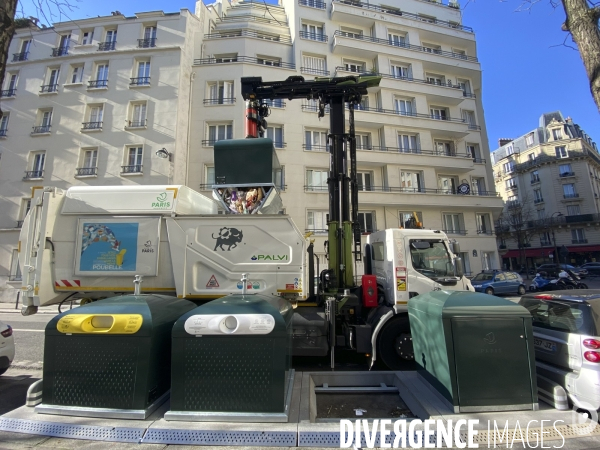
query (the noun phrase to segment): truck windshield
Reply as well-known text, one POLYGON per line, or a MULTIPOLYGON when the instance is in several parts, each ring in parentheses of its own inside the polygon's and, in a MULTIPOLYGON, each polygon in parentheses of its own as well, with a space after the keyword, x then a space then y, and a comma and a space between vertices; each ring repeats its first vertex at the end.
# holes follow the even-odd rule
POLYGON ((453 263, 445 245, 442 240, 410 240, 411 261, 414 269, 428 278, 435 279, 442 277, 453 277, 455 276, 453 263))

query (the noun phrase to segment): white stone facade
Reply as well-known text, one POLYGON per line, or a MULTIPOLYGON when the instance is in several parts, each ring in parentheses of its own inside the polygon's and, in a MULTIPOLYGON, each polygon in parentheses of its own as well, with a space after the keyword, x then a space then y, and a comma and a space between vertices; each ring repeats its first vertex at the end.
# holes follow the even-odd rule
MULTIPOLYGON (((278 7, 260 2, 197 4, 195 15, 185 10, 175 14, 144 13, 132 18, 114 16, 78 21, 76 26, 64 23, 47 30, 20 30, 11 45, 11 54, 28 50, 27 59, 8 63, 1 108, 9 113, 5 138, 0 138, 0 191, 3 213, 0 219, 0 294, 3 301, 15 301, 16 258, 18 223, 24 216, 32 186, 53 185, 65 188, 74 185, 182 183, 208 194, 213 165, 212 144, 216 139, 244 137, 245 106, 240 94, 240 77, 261 75, 264 80, 281 80, 291 76, 343 76, 365 72, 382 74, 383 79, 355 113, 358 150, 360 221, 365 232, 398 226, 414 211, 427 229, 442 229, 460 242, 468 272, 498 267, 499 261, 492 224, 503 203, 495 193, 481 98, 481 67, 477 61, 475 35, 461 23, 460 9, 446 4, 417 0, 404 1, 401 8, 349 1, 283 0, 278 7), (155 47, 144 46, 146 29, 156 27, 155 47), (71 34, 68 54, 62 54, 61 36, 71 34), (164 147, 172 156, 172 161, 157 158, 154 153, 164 147), (10 93, 11 74, 17 74, 15 92, 10 93), (74 68, 84 63, 81 83, 74 68), (469 187, 469 194, 457 194, 460 185, 469 187), (115 29, 118 33, 113 51, 110 43, 115 29), (138 120, 145 103, 145 123, 138 120), (45 151, 43 166, 37 153, 45 151), (108 64, 108 76, 99 67, 108 64), (27 50, 24 40, 33 39, 27 50), (92 44, 86 44, 93 29, 92 44), (60 68, 58 78, 51 71, 60 68), (97 149, 97 156, 86 152, 97 149)), ((314 232, 316 254, 322 254, 328 198, 325 180, 329 162, 327 143, 328 115, 319 121, 314 104, 299 99, 272 104, 268 132, 276 144, 278 157, 284 168, 282 196, 286 210, 300 229, 314 232)))

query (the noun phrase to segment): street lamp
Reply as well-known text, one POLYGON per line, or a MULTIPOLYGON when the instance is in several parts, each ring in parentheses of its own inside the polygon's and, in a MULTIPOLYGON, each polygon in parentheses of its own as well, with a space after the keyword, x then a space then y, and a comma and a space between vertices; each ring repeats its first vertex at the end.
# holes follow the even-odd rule
MULTIPOLYGON (((560 260, 558 252, 558 250, 556 242, 554 229, 552 227, 551 232, 552 230, 552 235, 554 246, 554 250, 556 257, 557 264, 560 264, 560 260)), ((563 214, 559 212, 554 212, 550 217, 550 221, 551 223, 554 216, 559 217, 563 216, 563 214)))

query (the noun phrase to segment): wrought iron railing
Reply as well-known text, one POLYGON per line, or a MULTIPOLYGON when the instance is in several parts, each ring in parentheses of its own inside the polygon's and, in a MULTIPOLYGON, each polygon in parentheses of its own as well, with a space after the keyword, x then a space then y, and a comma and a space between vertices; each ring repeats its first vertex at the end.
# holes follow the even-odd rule
POLYGON ((144 120, 134 121, 128 121, 127 123, 127 127, 130 128, 141 128, 146 127, 146 119, 142 119, 144 120))
POLYGON ((130 78, 130 85, 136 86, 140 86, 144 85, 145 86, 150 85, 150 77, 138 77, 136 78, 130 78))
POLYGON ((300 69, 301 73, 305 73, 313 75, 318 75, 329 76, 330 72, 325 70, 321 70, 307 67, 301 67, 300 69))
MULTIPOLYGON (((407 12, 392 8, 387 8, 384 6, 374 5, 367 3, 363 3, 359 1, 347 0, 333 0, 333 3, 340 3, 367 9, 373 10, 384 13, 412 18, 417 20, 435 24, 451 28, 460 29, 469 32, 473 32, 473 28, 464 26, 454 22, 450 22, 442 21, 432 17, 424 17, 417 14, 407 12)), ((446 6, 455 9, 460 9, 459 3, 450 1, 447 5, 443 4, 438 0, 422 0, 428 2, 437 4, 441 6, 446 6)))
POLYGON ((6 137, 7 135, 7 130, 5 129, 0 129, 0 137, 6 137))
POLYGON ((565 194, 563 195, 564 199, 568 199, 579 198, 579 193, 568 193, 570 194, 565 194))
POLYGON ((141 165, 131 165, 121 166, 122 168, 121 173, 142 173, 142 169, 143 165, 139 164, 141 165))
POLYGON ((25 61, 28 59, 28 53, 30 52, 22 52, 18 53, 14 53, 13 56, 12 62, 25 61))
POLYGON ((227 38, 248 37, 262 39, 267 41, 271 41, 281 43, 290 44, 293 42, 289 36, 273 35, 262 33, 252 30, 234 30, 228 31, 222 30, 222 31, 204 35, 204 39, 223 39, 227 38))
POLYGON ((55 57, 63 56, 68 55, 69 49, 68 45, 64 47, 53 48, 52 51, 52 56, 55 57))
POLYGON ((231 63, 249 63, 265 65, 272 67, 284 68, 289 69, 295 69, 296 67, 294 63, 292 63, 274 60, 267 60, 263 58, 250 57, 246 56, 234 56, 236 57, 221 58, 217 58, 213 57, 209 58, 195 59, 194 62, 195 65, 220 64, 231 63))
POLYGON ((82 123, 82 130, 101 130, 103 122, 101 121, 97 121, 95 122, 86 122, 82 123))
POLYGON ((4 98, 7 97, 14 97, 16 94, 16 89, 8 89, 6 90, 1 90, 0 93, 0 97, 4 98))
POLYGON ((99 43, 99 51, 108 51, 115 50, 116 42, 117 41, 111 41, 107 42, 103 42, 99 43))
POLYGON ((571 171, 569 172, 564 172, 559 174, 560 177, 563 178, 567 177, 571 177, 575 176, 575 173, 571 171))
POLYGON ((50 133, 51 129, 51 125, 43 125, 39 126, 35 126, 31 128, 33 128, 32 134, 39 134, 46 133, 50 133))
POLYGON ((40 88, 40 93, 49 93, 58 92, 58 84, 51 84, 49 85, 42 85, 40 88))
POLYGON ((330 152, 330 146, 328 145, 323 145, 307 144, 303 144, 302 148, 307 151, 326 152, 330 152))
POLYGON ((23 178, 24 180, 33 179, 43 178, 43 175, 44 171, 42 170, 34 170, 30 171, 25 171, 25 175, 23 178))
POLYGON ((102 88, 107 87, 108 80, 106 79, 102 79, 98 80, 92 80, 88 81, 88 88, 102 88))
POLYGON ((148 38, 144 39, 138 39, 138 48, 151 48, 156 47, 156 38, 148 38))
POLYGON ((298 0, 298 4, 304 6, 306 6, 319 9, 326 9, 326 3, 322 1, 316 0, 298 0))
POLYGON ((97 175, 97 167, 84 167, 80 168, 76 168, 76 176, 93 176, 97 175))
POLYGON ((237 98, 233 97, 224 97, 222 98, 214 98, 204 99, 203 102, 204 105, 230 105, 235 103, 237 98))
POLYGON ((468 235, 467 234, 467 230, 463 229, 443 229, 442 231, 447 234, 468 235))
POLYGON ((304 31, 300 31, 299 34, 300 38, 309 39, 314 41, 327 42, 329 37, 325 34, 321 33, 310 32, 304 31))

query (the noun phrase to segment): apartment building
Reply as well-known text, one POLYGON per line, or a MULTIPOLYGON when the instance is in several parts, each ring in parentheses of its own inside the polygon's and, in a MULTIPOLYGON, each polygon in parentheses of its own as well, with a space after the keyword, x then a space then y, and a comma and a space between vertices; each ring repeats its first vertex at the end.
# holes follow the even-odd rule
POLYGON ((499 221, 496 225, 499 244, 504 263, 508 267, 516 268, 525 263, 523 256, 527 258, 528 265, 556 262, 558 257, 572 264, 600 260, 600 157, 596 143, 570 118, 564 118, 560 111, 542 114, 538 127, 516 139, 504 139, 499 142, 500 147, 491 153, 496 188, 506 203, 499 221))
POLYGON ((200 28, 198 17, 186 10, 177 13, 149 12, 126 17, 115 11, 111 16, 58 23, 52 28, 20 28, 11 42, 5 80, 0 92, 3 115, 0 125, 0 301, 14 301, 21 277, 16 255, 20 226, 29 209, 32 190, 38 186, 54 186, 64 188, 74 185, 156 184, 185 183, 189 118, 190 78, 194 53, 195 36, 200 28), (164 158, 157 157, 156 152, 162 149, 164 158))
MULTIPOLYGON (((494 215, 501 211, 502 203, 494 188, 481 99, 481 68, 477 60, 475 36, 471 28, 462 24, 458 4, 432 1, 408 0, 397 6, 355 1, 281 0, 279 5, 250 2, 228 3, 224 1, 205 6, 199 4, 197 14, 208 28, 203 38, 202 56, 194 61, 194 73, 191 141, 196 143, 190 152, 189 185, 207 192, 214 181, 212 146, 217 139, 244 138, 245 105, 241 97, 239 79, 244 76, 262 76, 263 80, 282 80, 299 74, 310 80, 317 76, 344 76, 363 73, 377 73, 383 77, 379 88, 373 89, 355 109, 359 187, 359 221, 364 234, 377 230, 402 226, 415 213, 426 229, 441 229, 460 242, 467 270, 472 273, 499 266, 493 226, 494 215)), ((329 115, 319 121, 316 102, 297 100, 279 100, 270 102, 267 135, 273 138, 283 170, 279 181, 286 210, 301 230, 314 233, 316 253, 323 253, 328 207, 327 181, 329 163, 328 140, 329 115)))

